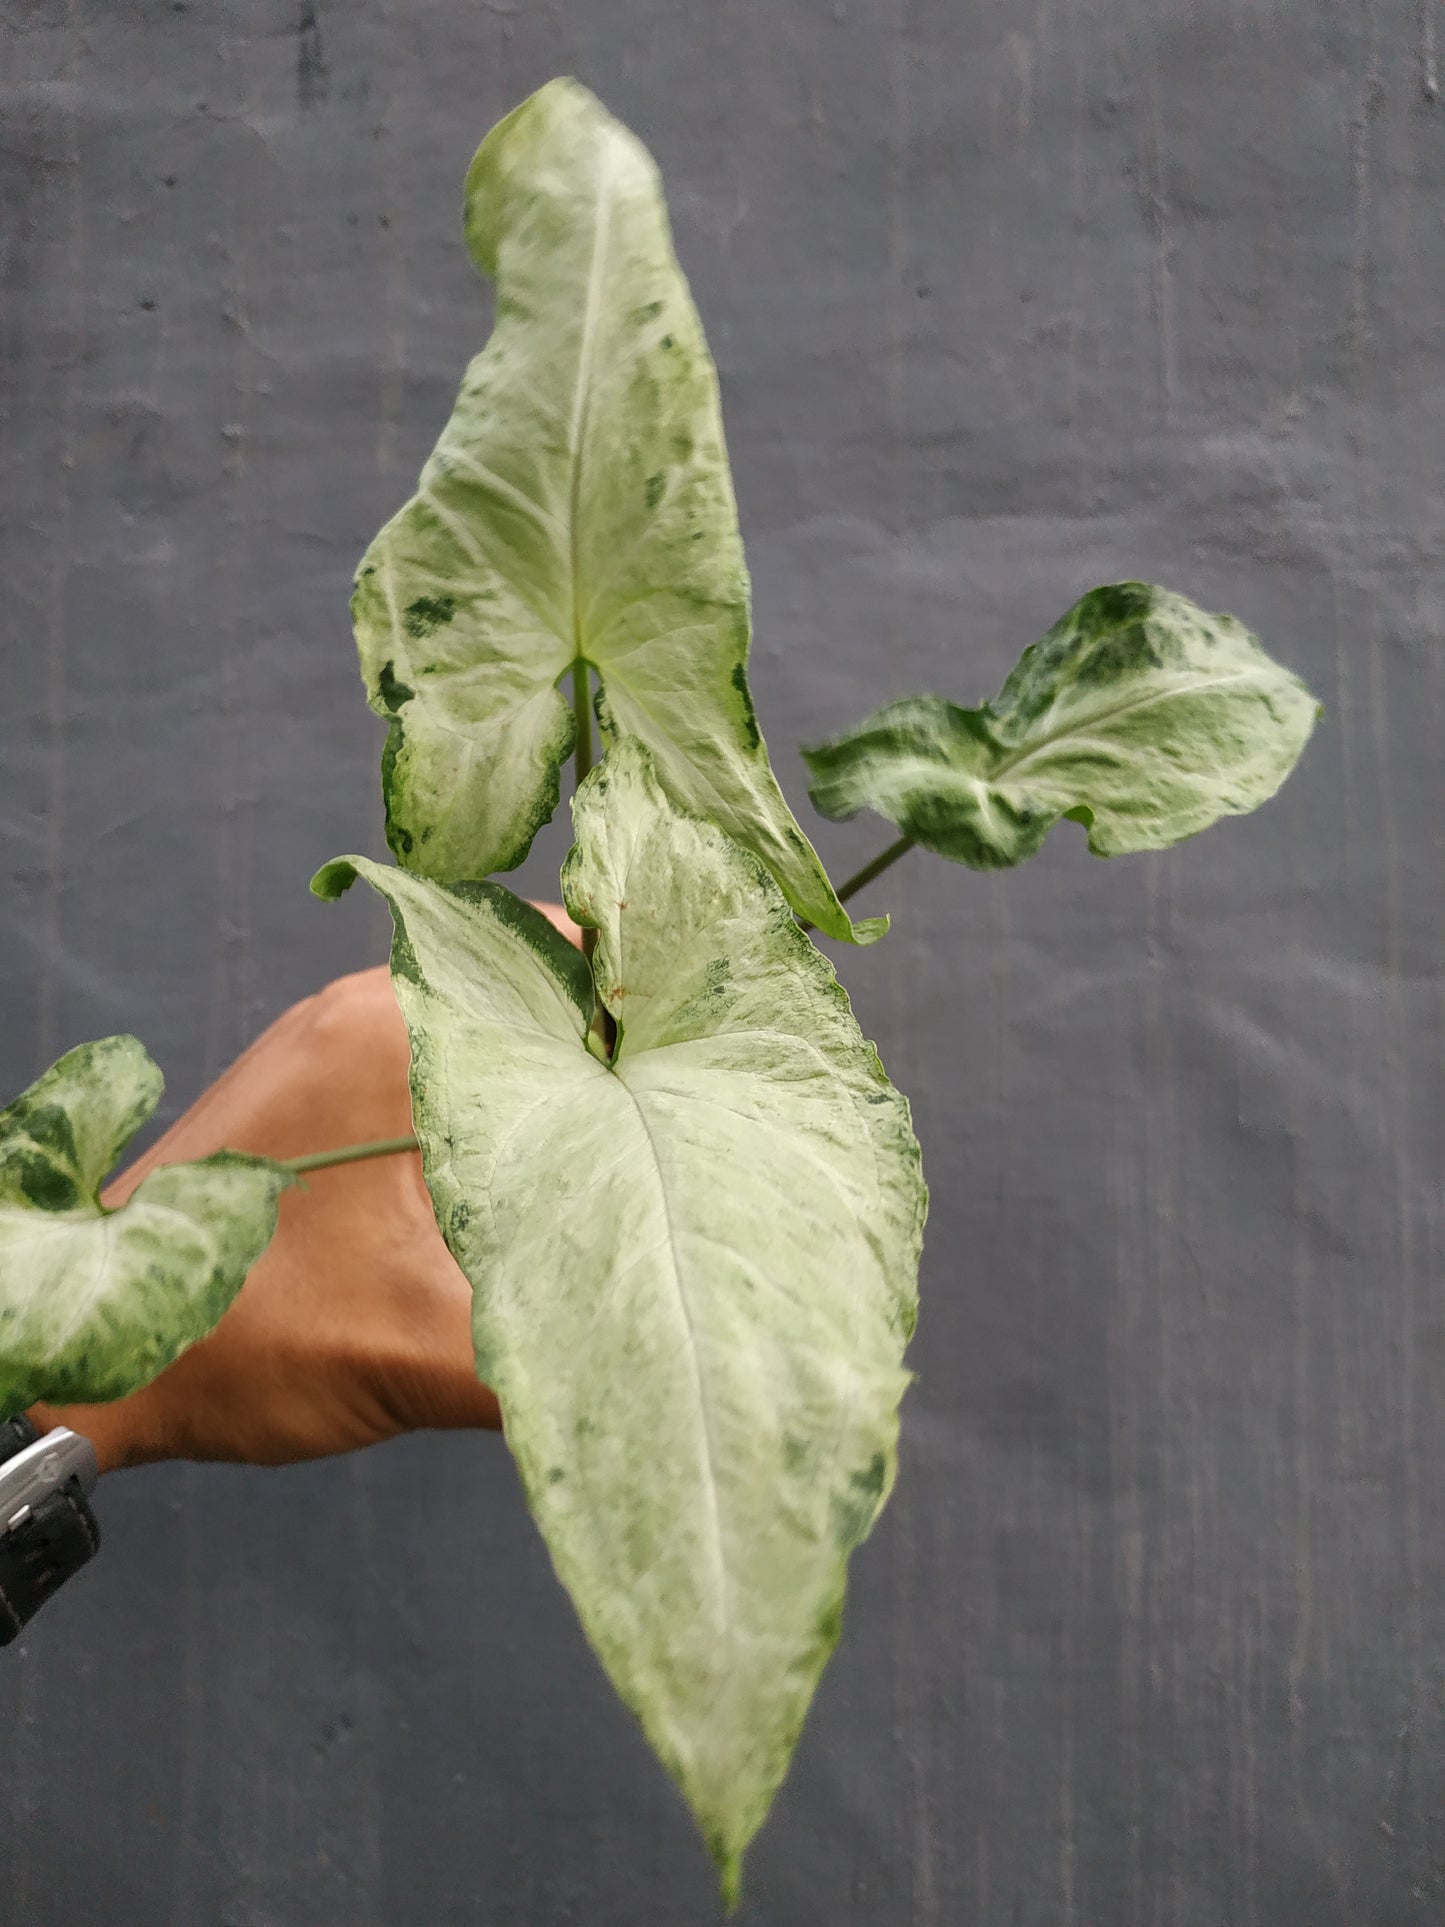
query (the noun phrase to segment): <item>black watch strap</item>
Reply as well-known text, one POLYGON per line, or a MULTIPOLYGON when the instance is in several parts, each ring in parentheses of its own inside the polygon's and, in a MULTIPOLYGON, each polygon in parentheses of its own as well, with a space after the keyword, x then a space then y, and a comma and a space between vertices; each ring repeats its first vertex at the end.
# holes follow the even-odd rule
POLYGON ((101 1535, 85 1494, 95 1481, 94 1457, 89 1444, 63 1428, 42 1437, 23 1415, 0 1424, 0 1645, 9 1644, 53 1593, 97 1552, 101 1535))

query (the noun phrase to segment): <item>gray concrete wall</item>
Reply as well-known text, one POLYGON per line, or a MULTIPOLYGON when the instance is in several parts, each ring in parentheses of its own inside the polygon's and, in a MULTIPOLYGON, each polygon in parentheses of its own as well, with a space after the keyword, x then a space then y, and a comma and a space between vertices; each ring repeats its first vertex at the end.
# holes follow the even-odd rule
MULTIPOLYGON (((1163 857, 1096 863, 1066 825, 1026 870, 988 880, 914 856, 872 893, 896 934, 841 963, 861 1017, 914 1106, 935 1196, 898 1494, 857 1564, 844 1638, 749 1874, 745 1926, 1402 1927, 1445 1919, 1445 1315, 1440 1260, 1445 351, 1445 16, 1437 0, 723 0, 689 9, 652 0, 15 1, 5 15, 0 145, 3 676, 0 1081, 11 1092, 75 1040, 134 1028, 169 1072, 171 1115, 297 994, 382 952, 382 922, 361 893, 328 911, 305 894, 310 870, 337 849, 379 848, 378 727, 362 705, 345 614, 350 569, 409 486, 487 320, 456 220, 462 172, 484 128, 554 71, 577 72, 655 148, 719 367, 756 596, 755 692, 784 785, 806 809, 797 744, 915 687, 974 701, 1087 585, 1142 574, 1241 616, 1313 684, 1328 712, 1302 769, 1274 805, 1163 857)), ((711 1875, 685 1814, 588 1656, 494 1438, 430 1438, 290 1473, 166 1467, 106 1482, 104 1554, 0 1660, 0 1922, 6 1927, 560 1927, 714 1922, 711 1875)), ((818 826, 837 875, 888 833, 818 826)), ((563 843, 554 830, 522 879, 548 890, 563 843)))

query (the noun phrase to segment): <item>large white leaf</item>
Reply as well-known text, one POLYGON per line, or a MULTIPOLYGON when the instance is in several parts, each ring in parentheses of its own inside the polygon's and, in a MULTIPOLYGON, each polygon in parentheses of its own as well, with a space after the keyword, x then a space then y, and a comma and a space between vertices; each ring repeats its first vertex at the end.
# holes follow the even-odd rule
POLYGON ((412 1036, 414 1113, 439 1224, 474 1289, 478 1371, 496 1389, 530 1503, 596 1652, 694 1809, 731 1895, 742 1855, 783 1775, 819 1674, 837 1638, 846 1558, 868 1529, 891 1483, 925 1196, 905 1100, 891 1087, 828 962, 805 937, 764 866, 719 831, 670 804, 640 744, 622 742, 580 790, 564 890, 573 917, 597 928, 596 985, 618 1028, 610 1064, 587 1046, 594 985, 586 963, 537 913, 489 883, 446 887, 354 857, 327 867, 314 887, 334 896, 359 872, 389 899, 394 917, 393 978, 412 1036))
POLYGON ((1319 710, 1304 683, 1269 657, 1243 625, 1147 583, 1120 583, 1091 591, 1024 655, 996 701, 971 710, 926 694, 893 702, 839 738, 803 752, 813 777, 812 800, 824 815, 840 820, 870 807, 929 850, 979 869, 1005 868, 1031 856, 1061 816, 1087 824, 1089 849, 1099 856, 1166 847, 1228 815, 1249 812, 1274 794, 1299 758, 1319 710))
POLYGON ((713 364, 671 241, 658 173, 643 146, 574 81, 555 81, 520 105, 485 140, 467 176, 466 232, 477 266, 496 279, 496 330, 465 376, 457 404, 411 501, 378 535, 359 568, 352 613, 370 702, 392 721, 383 767, 390 843, 404 867, 447 881, 514 868, 558 803, 560 763, 573 747, 574 717, 557 685, 579 661, 600 673, 608 728, 646 741, 672 796, 716 821, 763 859, 800 913, 831 935, 869 940, 886 926, 875 919, 854 930, 773 778, 748 689, 749 596, 713 364))
POLYGON ((231 1151, 154 1170, 118 1210, 104 1209, 98 1187, 162 1095, 162 1075, 137 1039, 123 1034, 73 1048, 0 1114, 0 1418, 36 1401, 89 1402, 118 1398, 146 1383, 219 1320, 274 1232, 279 1195, 292 1180, 285 1168, 231 1151))

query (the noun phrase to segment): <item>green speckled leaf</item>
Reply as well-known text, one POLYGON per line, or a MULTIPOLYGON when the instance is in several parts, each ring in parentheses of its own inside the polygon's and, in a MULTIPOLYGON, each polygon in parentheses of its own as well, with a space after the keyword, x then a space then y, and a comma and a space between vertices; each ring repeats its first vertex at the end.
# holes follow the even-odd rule
POLYGON ((137 1039, 123 1034, 80 1046, 66 1054, 0 1115, 0 1417, 37 1401, 88 1402, 116 1399, 146 1383, 217 1323, 274 1231, 279 1194, 291 1180, 284 1168, 228 1151, 197 1162, 159 1167, 118 1210, 99 1203, 98 1189, 134 1133, 154 1110, 163 1089, 161 1074, 137 1039))
POLYGON ((558 684, 579 659, 599 672, 609 728, 646 741, 671 795, 724 828, 764 860, 798 911, 832 936, 871 941, 886 925, 871 919, 854 930, 773 778, 748 689, 749 596, 713 364, 672 244, 657 172, 644 147, 575 82, 555 81, 519 106, 483 142, 467 177, 466 234, 477 265, 496 280, 496 330, 465 376, 459 400, 411 500, 374 540, 359 569, 352 609, 369 702, 392 723, 383 763, 389 842, 404 867, 447 882, 516 867, 557 805, 560 764, 573 746, 574 716, 558 684))
POLYGON ((731 1896, 741 1858, 784 1773, 818 1678, 837 1637, 847 1555, 868 1530, 890 1486, 926 1194, 905 1100, 891 1087, 828 962, 802 934, 765 867, 712 826, 674 809, 639 744, 622 742, 580 790, 563 890, 574 918, 597 927, 596 984, 619 1030, 611 1067, 587 1049, 593 989, 586 963, 540 916, 494 884, 441 885, 356 858, 327 867, 314 887, 333 896, 358 872, 390 899, 395 925, 392 972, 412 1038, 414 1112, 438 1222, 474 1289, 478 1371, 497 1391, 530 1503, 596 1652, 695 1811, 731 1896))
POLYGON ((803 752, 813 778, 812 799, 823 815, 840 820, 870 807, 924 847, 980 870, 1009 867, 1034 854, 1052 825, 1064 816, 1088 825, 1088 849, 1101 856, 1166 847, 1209 826, 1223 815, 1248 813, 1275 793, 1298 760, 1319 711, 1304 683, 1272 660, 1249 632, 1229 616, 1211 616, 1180 596, 1144 583, 1125 583, 1092 590, 1022 657, 997 701, 971 711, 930 695, 892 702, 842 737, 803 752))

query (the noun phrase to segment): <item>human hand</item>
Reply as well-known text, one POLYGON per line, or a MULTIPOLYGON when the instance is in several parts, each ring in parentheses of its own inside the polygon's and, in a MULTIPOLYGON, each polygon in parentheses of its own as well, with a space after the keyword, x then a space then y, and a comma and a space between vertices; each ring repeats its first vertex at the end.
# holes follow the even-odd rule
MULTIPOLYGON (((218 1326, 140 1391, 109 1405, 36 1406, 30 1414, 43 1429, 63 1423, 92 1440, 102 1470, 171 1458, 283 1463, 350 1450, 417 1428, 501 1426, 498 1401, 476 1377, 471 1338, 471 1290, 438 1232, 415 1151, 316 1171, 282 1196, 277 1232, 218 1326)), ((341 978, 284 1013, 141 1159, 105 1190, 104 1202, 119 1205, 156 1164, 200 1157, 224 1147, 285 1159, 333 1147, 405 1135, 412 1129, 407 1034, 384 967, 341 978)), ((580 936, 559 906, 538 906, 574 943, 580 936)))

